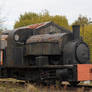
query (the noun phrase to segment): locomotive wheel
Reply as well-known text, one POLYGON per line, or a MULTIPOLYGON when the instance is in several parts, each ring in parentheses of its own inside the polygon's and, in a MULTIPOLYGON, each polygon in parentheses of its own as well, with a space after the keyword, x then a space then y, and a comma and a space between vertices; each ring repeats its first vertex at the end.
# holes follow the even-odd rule
POLYGON ((61 60, 60 56, 50 56, 49 59, 51 65, 57 65, 61 64, 61 60))
POLYGON ((44 81, 43 81, 40 83, 44 86, 56 85, 56 81, 54 80, 46 80, 44 81))
POLYGON ((76 86, 81 82, 77 81, 73 81, 72 83, 72 81, 68 83, 72 86, 76 86))

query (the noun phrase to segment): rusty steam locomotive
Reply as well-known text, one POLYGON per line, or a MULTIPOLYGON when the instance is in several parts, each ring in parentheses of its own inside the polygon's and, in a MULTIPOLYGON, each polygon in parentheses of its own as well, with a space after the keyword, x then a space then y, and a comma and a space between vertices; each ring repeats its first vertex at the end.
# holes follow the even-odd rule
POLYGON ((66 30, 65 28, 61 27, 56 24, 52 22, 44 22, 46 23, 35 24, 20 28, 12 30, 13 31, 4 31, 0 36, 0 77, 10 78, 10 77, 19 79, 23 80, 27 80, 33 82, 45 82, 54 83, 57 81, 67 81, 71 83, 72 84, 77 84, 79 81, 92 80, 92 66, 89 61, 89 49, 87 44, 85 43, 80 35, 80 26, 77 25, 73 26, 73 31, 66 30))

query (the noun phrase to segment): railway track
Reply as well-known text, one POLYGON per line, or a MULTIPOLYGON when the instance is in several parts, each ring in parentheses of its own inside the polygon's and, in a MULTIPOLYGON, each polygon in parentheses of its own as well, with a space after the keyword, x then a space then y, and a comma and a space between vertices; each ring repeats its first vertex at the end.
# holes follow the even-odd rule
POLYGON ((92 85, 82 85, 72 86, 68 84, 69 85, 63 84, 59 86, 59 85, 54 86, 56 85, 45 86, 41 85, 40 86, 36 85, 35 85, 40 91, 41 92, 92 92, 92 85))
POLYGON ((92 85, 79 85, 75 86, 67 85, 61 85, 61 89, 62 87, 64 91, 66 90, 68 92, 68 91, 71 92, 92 92, 92 85))
MULTIPOLYGON (((72 86, 68 84, 63 84, 59 86, 59 85, 54 86, 56 85, 45 86, 41 85, 36 85, 35 83, 33 84, 27 83, 24 81, 13 79, 0 79, 0 85, 5 85, 7 88, 7 85, 9 85, 14 87, 18 86, 19 87, 23 87, 24 88, 25 87, 26 88, 31 85, 32 85, 39 90, 37 91, 40 92, 92 92, 92 85, 82 85, 72 86)), ((30 88, 30 90, 31 90, 31 89, 30 88)))

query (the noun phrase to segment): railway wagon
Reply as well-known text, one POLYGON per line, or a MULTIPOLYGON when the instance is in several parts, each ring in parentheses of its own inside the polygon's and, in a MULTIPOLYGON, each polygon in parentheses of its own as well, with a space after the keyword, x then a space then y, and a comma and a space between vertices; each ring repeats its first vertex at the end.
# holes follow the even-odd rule
POLYGON ((18 28, 11 31, 3 31, 1 35, 0 36, 0 77, 9 78, 13 78, 30 81, 30 82, 43 83, 48 83, 55 84, 57 80, 58 82, 67 81, 71 84, 74 85, 78 84, 81 81, 92 80, 92 64, 90 64, 89 49, 87 44, 85 43, 80 35, 80 26, 78 25, 74 25, 72 29, 74 29, 71 31, 66 29, 52 22, 44 22, 44 23, 29 25, 25 27, 18 28))

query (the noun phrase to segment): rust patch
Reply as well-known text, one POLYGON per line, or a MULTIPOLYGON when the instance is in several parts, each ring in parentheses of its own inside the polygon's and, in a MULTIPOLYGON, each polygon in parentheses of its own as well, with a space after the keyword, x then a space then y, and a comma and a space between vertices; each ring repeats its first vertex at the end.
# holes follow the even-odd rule
POLYGON ((28 28, 35 29, 45 25, 50 22, 45 22, 43 23, 33 24, 28 26, 28 28))

